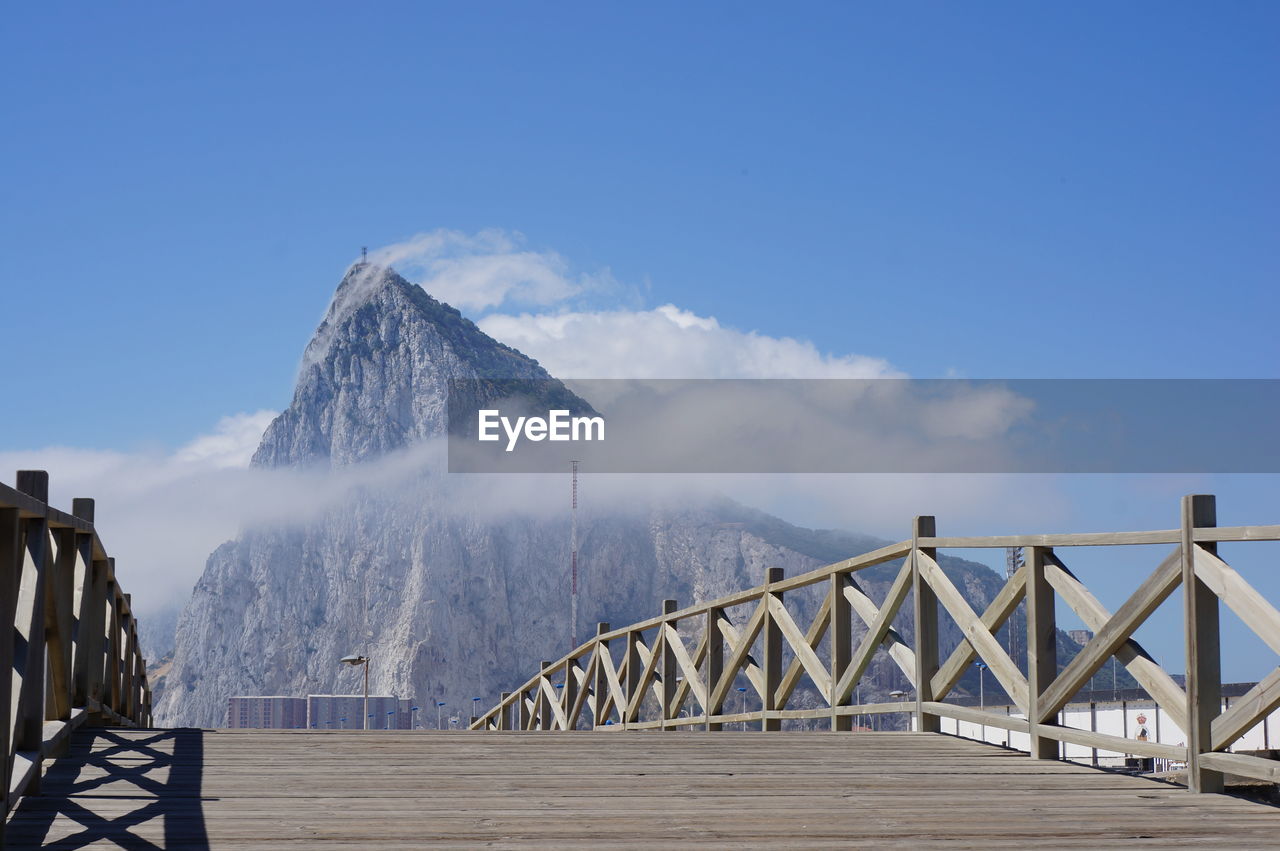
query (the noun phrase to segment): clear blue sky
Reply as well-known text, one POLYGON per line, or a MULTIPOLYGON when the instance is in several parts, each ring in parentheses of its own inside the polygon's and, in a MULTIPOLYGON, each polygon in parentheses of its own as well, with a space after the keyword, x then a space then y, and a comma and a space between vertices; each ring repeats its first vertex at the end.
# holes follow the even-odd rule
POLYGON ((811 339, 822 351, 879 355, 912 375, 1027 376, 1277 376, 1280 253, 1280 126, 1275 81, 1280 78, 1280 7, 1270 3, 902 4, 478 4, 282 3, 12 5, 1 38, 4 300, 0 334, 29 371, 0 379, 7 399, 19 393, 42 415, 0 424, 0 446, 179 444, 226 413, 287 405, 298 357, 345 265, 358 251, 438 227, 515 229, 586 268, 609 267, 622 282, 649 286, 648 304, 672 303, 738 328, 811 339))

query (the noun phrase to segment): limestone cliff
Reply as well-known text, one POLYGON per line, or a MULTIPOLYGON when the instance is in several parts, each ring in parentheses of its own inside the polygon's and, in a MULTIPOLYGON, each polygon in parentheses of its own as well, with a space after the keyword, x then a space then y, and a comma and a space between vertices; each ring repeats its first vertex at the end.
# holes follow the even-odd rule
MULTIPOLYGON (((558 658, 567 648, 568 512, 539 506, 469 504, 476 493, 426 464, 387 489, 374 479, 352 487, 338 503, 295 523, 248 530, 214 551, 179 621, 174 656, 155 709, 158 724, 222 725, 228 695, 354 692, 360 687, 355 672, 336 663, 347 652, 371 656, 371 688, 428 704, 439 699, 465 718, 476 696, 486 705, 530 675, 540 660, 558 658)), ((536 362, 485 335, 461 315, 386 268, 358 265, 347 274, 304 357, 293 402, 268 428, 253 461, 258 467, 351 469, 411 456, 412 449, 446 432, 446 389, 451 379, 552 378, 536 362)), ((782 567, 791 574, 875 548, 884 542, 854 534, 805 530, 725 499, 667 499, 586 510, 580 520, 581 634, 601 619, 618 626, 654 615, 664 597, 691 603, 759 584, 767 567, 782 567)), ((943 566, 979 610, 1001 586, 1001 578, 982 565, 944 558, 943 566)), ((905 683, 885 659, 879 659, 862 694, 867 701, 905 683)), ((859 575, 866 589, 879 600, 898 567, 891 563, 859 575)), ((555 382, 548 391, 560 407, 585 405, 555 382)), ((910 618, 903 616, 897 626, 909 634, 910 618)), ((943 630, 946 644, 958 639, 953 630, 943 630)))

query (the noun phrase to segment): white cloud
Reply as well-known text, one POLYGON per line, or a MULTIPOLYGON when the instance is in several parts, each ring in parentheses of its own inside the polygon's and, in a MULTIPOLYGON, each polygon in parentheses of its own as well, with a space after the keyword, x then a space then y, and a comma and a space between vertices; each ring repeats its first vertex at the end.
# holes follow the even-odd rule
POLYGON ((899 375, 886 360, 870 356, 824 354, 808 341, 741 331, 723 326, 713 317, 703 317, 669 304, 650 310, 503 314, 493 313, 477 322, 482 331, 538 360, 550 373, 561 378, 873 378, 899 375))
POLYGON ((567 261, 555 251, 534 251, 523 247, 525 239, 521 233, 490 229, 471 234, 440 228, 376 250, 369 255, 372 263, 394 267, 406 278, 420 285, 434 297, 463 310, 485 310, 510 302, 534 305, 554 304, 612 281, 607 271, 594 276, 573 274, 567 261))
POLYGON ((236 533, 255 492, 246 466, 274 412, 259 411, 222 417, 211 433, 198 436, 175 452, 128 452, 57 447, 0 452, 0 469, 42 469, 50 473, 50 504, 69 511, 73 497, 93 497, 96 501, 96 525, 109 553, 116 558, 123 588, 134 594, 140 616, 183 600, 212 550, 236 533))
POLYGON ((213 433, 200 436, 178 450, 173 457, 173 463, 212 467, 216 469, 243 467, 248 465, 268 425, 277 416, 277 412, 266 410, 250 413, 241 413, 221 418, 215 427, 213 433))

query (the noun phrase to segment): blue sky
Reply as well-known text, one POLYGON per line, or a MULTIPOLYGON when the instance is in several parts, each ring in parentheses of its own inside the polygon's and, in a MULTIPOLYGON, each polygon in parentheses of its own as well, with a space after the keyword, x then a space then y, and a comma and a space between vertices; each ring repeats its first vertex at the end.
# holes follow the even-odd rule
POLYGON ((53 385, 34 391, 51 420, 5 425, 4 444, 180 442, 226 412, 286 405, 296 360, 344 266, 358 251, 436 228, 508 228, 588 269, 607 267, 654 305, 670 302, 737 328, 808 339, 825 352, 875 354, 913 375, 1031 376, 1275 376, 1280 358, 1272 323, 1277 308, 1280 117, 1275 96, 1280 11, 1270 4, 806 4, 779 9, 741 4, 456 4, 242 4, 106 7, 88 3, 66 9, 29 5, 11 8, 1 47, 8 131, 0 140, 6 171, 2 229, 9 304, 0 325, 11 351, 39 352, 48 369, 95 373, 76 396, 97 413, 88 434, 53 385), (62 317, 42 315, 53 293, 70 306, 62 317))
MULTIPOLYGON (((691 4, 276 3, 267 4, 11 6, 0 40, 4 178, 0 246, 6 261, 0 331, 20 372, 6 371, 0 390, 25 413, 0 423, 0 450, 174 451, 214 429, 220 418, 287 406, 299 357, 344 269, 364 244, 376 248, 442 229, 470 235, 495 228, 573 281, 608 281, 562 302, 468 310, 499 328, 502 311, 650 311, 665 305, 747 339, 808 341, 822 363, 866 355, 912 377, 1279 377, 1280 178, 1279 7, 1271 3, 691 4)), ((1238 522, 1275 522, 1273 477, 1165 484, 1149 513, 1174 515, 1164 490, 1226 487, 1251 514, 1238 522)), ((1070 522, 1088 524, 1102 515, 1079 507, 1070 522)))

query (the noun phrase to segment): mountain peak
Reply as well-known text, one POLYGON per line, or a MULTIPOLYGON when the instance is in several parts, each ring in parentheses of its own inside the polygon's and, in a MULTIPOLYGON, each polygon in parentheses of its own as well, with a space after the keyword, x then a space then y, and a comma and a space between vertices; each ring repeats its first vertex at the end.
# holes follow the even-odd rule
POLYGON ((344 276, 323 319, 305 350, 292 403, 268 428, 252 462, 257 466, 286 466, 319 463, 340 465, 362 461, 431 437, 447 433, 447 397, 449 381, 464 379, 521 379, 554 380, 534 360, 488 336, 453 307, 438 301, 387 266, 358 262, 344 276))

